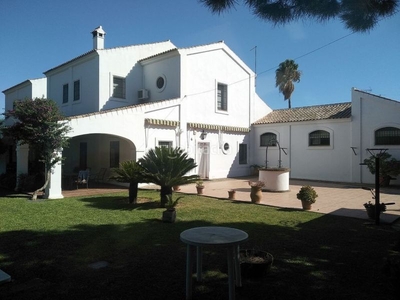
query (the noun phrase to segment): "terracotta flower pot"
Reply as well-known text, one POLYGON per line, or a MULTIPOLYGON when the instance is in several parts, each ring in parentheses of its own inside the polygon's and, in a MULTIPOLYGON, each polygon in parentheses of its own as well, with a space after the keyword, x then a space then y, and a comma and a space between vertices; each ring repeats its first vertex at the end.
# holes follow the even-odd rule
POLYGON ((204 187, 196 187, 197 191, 198 196, 199 195, 202 195, 203 193, 203 191, 204 187))
POLYGON ((250 196, 252 203, 260 203, 262 198, 262 188, 257 186, 252 186, 250 196))
POLYGON ((231 200, 235 200, 235 195, 236 191, 232 190, 230 191, 228 191, 228 199, 231 200))
POLYGON ((302 200, 301 203, 302 201, 302 206, 304 210, 311 210, 312 205, 313 204, 307 201, 302 200))

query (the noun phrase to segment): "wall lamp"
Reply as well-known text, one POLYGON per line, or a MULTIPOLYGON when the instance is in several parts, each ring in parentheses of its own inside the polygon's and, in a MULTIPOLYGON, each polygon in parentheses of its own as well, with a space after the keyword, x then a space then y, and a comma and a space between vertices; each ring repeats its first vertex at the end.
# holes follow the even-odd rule
POLYGON ((207 137, 207 131, 206 133, 203 129, 202 132, 200 136, 200 139, 203 140, 207 137))

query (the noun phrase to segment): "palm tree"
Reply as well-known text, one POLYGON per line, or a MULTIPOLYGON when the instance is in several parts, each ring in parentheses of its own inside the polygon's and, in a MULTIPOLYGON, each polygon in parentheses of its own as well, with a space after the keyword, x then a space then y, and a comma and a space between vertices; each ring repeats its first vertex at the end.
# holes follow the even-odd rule
POLYGON ((114 175, 109 179, 117 180, 115 181, 129 183, 129 203, 133 203, 136 204, 137 202, 138 187, 138 183, 142 181, 142 169, 139 164, 134 161, 127 161, 120 163, 120 168, 116 168, 112 169, 114 175))
POLYGON ((168 199, 168 195, 172 195, 172 187, 176 185, 181 185, 195 182, 199 179, 199 175, 185 175, 197 166, 194 159, 188 157, 188 154, 179 148, 155 147, 142 157, 138 162, 143 170, 143 178, 144 182, 154 183, 160 186, 160 196, 161 206, 164 207, 168 199))
POLYGON ((281 63, 280 63, 279 67, 276 71, 276 87, 279 87, 279 92, 284 95, 284 100, 288 100, 288 107, 291 108, 291 95, 295 89, 294 82, 300 82, 301 73, 298 69, 298 64, 295 63, 294 60, 290 60, 288 59, 281 63))

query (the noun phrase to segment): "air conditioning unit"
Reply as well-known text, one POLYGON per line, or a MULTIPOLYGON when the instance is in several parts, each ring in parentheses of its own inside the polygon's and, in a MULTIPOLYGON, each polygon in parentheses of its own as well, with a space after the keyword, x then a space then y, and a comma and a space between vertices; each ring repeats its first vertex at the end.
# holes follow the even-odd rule
POLYGON ((138 99, 140 100, 144 100, 149 98, 149 91, 145 89, 142 89, 138 90, 138 99))

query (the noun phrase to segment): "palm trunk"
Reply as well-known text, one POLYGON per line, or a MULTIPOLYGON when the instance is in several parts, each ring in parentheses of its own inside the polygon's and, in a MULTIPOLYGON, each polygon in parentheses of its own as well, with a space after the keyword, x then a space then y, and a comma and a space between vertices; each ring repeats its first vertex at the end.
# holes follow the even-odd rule
POLYGON ((291 100, 289 97, 288 102, 288 107, 290 110, 291 106, 291 100))
POLYGON ((168 186, 161 186, 160 195, 161 207, 165 207, 165 206, 167 202, 167 195, 172 195, 172 187, 168 186))
POLYGON ((32 196, 31 200, 36 201, 37 199, 38 194, 39 192, 44 190, 47 187, 50 180, 51 172, 51 168, 47 168, 46 175, 46 179, 44 185, 40 188, 35 191, 34 192, 32 196))
POLYGON ((132 182, 130 182, 129 189, 129 203, 132 204, 132 203, 135 204, 137 203, 138 187, 138 182, 136 181, 132 182))

